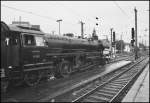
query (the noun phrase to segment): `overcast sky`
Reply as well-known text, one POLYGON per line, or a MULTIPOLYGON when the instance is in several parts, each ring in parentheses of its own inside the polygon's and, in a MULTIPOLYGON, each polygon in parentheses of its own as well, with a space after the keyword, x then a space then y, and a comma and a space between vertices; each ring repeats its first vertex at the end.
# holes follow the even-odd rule
POLYGON ((75 34, 76 35, 81 35, 81 26, 79 22, 80 21, 82 20, 85 24, 84 25, 84 32, 88 37, 90 33, 91 35, 94 27, 95 28, 100 39, 106 37, 101 35, 108 35, 108 38, 110 38, 110 28, 114 28, 114 29, 116 33, 116 39, 120 39, 121 34, 123 35, 122 39, 126 41, 124 42, 130 42, 131 38, 131 28, 134 27, 135 22, 134 21, 134 8, 136 5, 138 16, 138 37, 139 37, 138 41, 141 42, 142 38, 139 36, 143 37, 146 33, 146 37, 142 39, 147 41, 147 46, 149 43, 149 10, 149 1, 1 1, 1 20, 7 23, 7 24, 11 24, 13 20, 18 21, 20 15, 22 21, 29 21, 31 24, 36 25, 40 25, 42 30, 47 33, 52 33, 53 30, 57 35, 58 33, 58 24, 56 20, 60 19, 64 20, 61 23, 61 34, 70 32, 75 34), (94 24, 99 23, 98 27, 94 24), (96 17, 100 18, 98 19, 100 20, 96 20, 96 17), (146 27, 147 28, 147 32, 145 32, 146 27))

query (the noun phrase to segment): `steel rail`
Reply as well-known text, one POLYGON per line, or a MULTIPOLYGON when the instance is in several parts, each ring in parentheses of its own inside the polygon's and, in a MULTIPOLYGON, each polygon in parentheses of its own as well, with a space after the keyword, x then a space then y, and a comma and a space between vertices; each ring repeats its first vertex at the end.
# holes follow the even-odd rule
POLYGON ((143 68, 145 68, 148 62, 141 68, 143 69, 139 69, 141 70, 139 71, 134 75, 133 76, 127 83, 128 84, 124 85, 124 86, 112 99, 108 102, 115 102, 119 95, 128 88, 128 85, 134 82, 135 78, 136 80, 137 78, 141 73, 144 69, 143 68))
MULTIPOLYGON (((60 99, 59 97, 63 96, 63 95, 66 95, 68 92, 73 91, 76 89, 85 87, 86 85, 91 84, 92 82, 95 82, 95 81, 100 79, 101 81, 102 77, 105 77, 106 75, 108 75, 108 77, 111 76, 110 74, 112 74, 112 72, 109 73, 108 74, 103 75, 102 77, 97 77, 97 78, 95 78, 93 81, 89 81, 89 82, 83 84, 83 85, 80 85, 78 87, 74 88, 74 89, 64 93, 56 96, 57 96, 50 99, 49 97, 49 100, 46 100, 46 101, 51 101, 52 99, 53 101, 59 101, 60 99)), ((113 71, 113 72, 119 71, 120 70, 121 71, 120 69, 122 68, 127 68, 127 66, 130 66, 129 68, 131 68, 143 60, 144 60, 143 58, 138 60, 136 63, 132 64, 131 66, 130 65, 127 65, 122 67, 120 67, 120 69, 113 71)), ((82 97, 79 97, 73 100, 72 100, 72 102, 75 102, 78 101, 78 99, 82 98, 82 97)), ((101 86, 107 83, 105 82, 99 86, 101 86)), ((86 95, 87 93, 83 95, 82 96, 86 95)), ((68 99, 66 98, 66 100, 68 99)), ((118 74, 118 73, 115 73, 118 74)), ((115 76, 115 75, 114 75, 115 76)), ((105 79, 105 78, 104 78, 105 79)), ((107 79, 108 80, 108 79, 107 79)), ((63 100, 64 100, 64 99, 63 100)))
MULTIPOLYGON (((77 102, 81 100, 95 91, 101 87, 102 87, 107 84, 109 83, 116 78, 117 78, 126 72, 127 72, 132 69, 132 68, 136 66, 144 60, 145 60, 145 58, 141 60, 140 60, 133 65, 132 65, 127 69, 123 72, 112 78, 108 80, 102 84, 93 89, 89 91, 83 95, 71 101, 73 102, 77 102)), ((117 95, 113 96, 114 98, 110 100, 113 101, 114 99, 115 98, 118 96, 119 93, 120 94, 121 91, 123 91, 121 89, 118 93, 118 94, 115 94, 117 95)), ((125 86, 126 88, 126 85, 125 86)))

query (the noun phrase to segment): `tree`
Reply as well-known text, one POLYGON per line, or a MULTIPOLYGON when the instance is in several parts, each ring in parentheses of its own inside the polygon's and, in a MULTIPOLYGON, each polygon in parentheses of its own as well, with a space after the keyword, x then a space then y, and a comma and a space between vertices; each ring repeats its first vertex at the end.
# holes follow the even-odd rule
POLYGON ((119 51, 121 51, 121 47, 122 45, 122 50, 124 50, 125 46, 125 44, 123 40, 118 40, 120 41, 116 41, 116 49, 119 51))

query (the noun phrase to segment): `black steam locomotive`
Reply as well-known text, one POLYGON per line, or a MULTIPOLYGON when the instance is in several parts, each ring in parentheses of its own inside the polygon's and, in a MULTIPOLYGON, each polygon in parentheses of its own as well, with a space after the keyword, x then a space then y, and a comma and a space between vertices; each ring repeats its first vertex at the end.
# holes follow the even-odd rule
POLYGON ((28 85, 30 86, 34 86, 35 85, 39 82, 42 77, 46 77, 50 75, 54 75, 57 78, 69 76, 72 72, 79 70, 83 67, 91 65, 95 63, 99 63, 100 65, 104 65, 105 63, 105 58, 103 54, 103 50, 107 47, 103 45, 102 41, 98 40, 96 36, 92 38, 88 39, 77 38, 73 37, 65 36, 47 35, 43 32, 39 30, 34 28, 21 26, 17 25, 7 25, 3 22, 1 22, 1 88, 6 89, 8 85, 10 82, 16 85, 18 85, 24 82, 28 85))

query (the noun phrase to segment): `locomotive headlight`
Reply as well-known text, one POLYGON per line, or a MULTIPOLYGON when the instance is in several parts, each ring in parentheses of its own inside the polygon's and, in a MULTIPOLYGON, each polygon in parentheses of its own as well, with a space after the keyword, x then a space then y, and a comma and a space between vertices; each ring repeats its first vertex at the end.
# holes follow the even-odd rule
POLYGON ((11 66, 7 67, 10 69, 13 67, 11 66))

